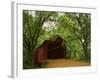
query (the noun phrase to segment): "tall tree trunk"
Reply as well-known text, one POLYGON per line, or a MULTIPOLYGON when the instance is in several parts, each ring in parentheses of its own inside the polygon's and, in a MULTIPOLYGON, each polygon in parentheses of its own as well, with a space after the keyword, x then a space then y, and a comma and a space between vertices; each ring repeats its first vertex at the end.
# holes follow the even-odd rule
POLYGON ((87 44, 86 46, 84 42, 82 45, 85 57, 86 60, 90 60, 90 55, 89 50, 87 44))

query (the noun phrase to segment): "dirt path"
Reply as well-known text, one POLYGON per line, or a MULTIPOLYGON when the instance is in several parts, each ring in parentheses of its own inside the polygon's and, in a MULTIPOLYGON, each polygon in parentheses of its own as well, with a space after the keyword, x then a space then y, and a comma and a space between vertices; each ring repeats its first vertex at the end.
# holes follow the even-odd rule
POLYGON ((72 67, 85 66, 90 66, 90 63, 81 61, 74 60, 66 59, 58 59, 54 60, 46 60, 45 63, 46 63, 46 67, 50 68, 63 67, 72 67))

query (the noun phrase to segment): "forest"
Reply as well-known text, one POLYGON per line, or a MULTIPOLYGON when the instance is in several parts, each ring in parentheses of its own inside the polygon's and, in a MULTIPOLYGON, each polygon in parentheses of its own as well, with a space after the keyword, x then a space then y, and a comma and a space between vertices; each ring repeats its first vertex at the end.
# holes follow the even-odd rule
POLYGON ((35 62, 35 57, 37 48, 38 48, 42 45, 45 40, 51 40, 55 39, 56 35, 59 35, 64 41, 62 45, 65 46, 66 46, 67 56, 66 54, 66 59, 68 59, 72 60, 72 59, 84 62, 86 62, 90 63, 91 61, 91 14, 89 13, 70 12, 64 12, 46 11, 41 11, 27 10, 23 10, 23 69, 28 69, 39 68, 39 67, 35 62))

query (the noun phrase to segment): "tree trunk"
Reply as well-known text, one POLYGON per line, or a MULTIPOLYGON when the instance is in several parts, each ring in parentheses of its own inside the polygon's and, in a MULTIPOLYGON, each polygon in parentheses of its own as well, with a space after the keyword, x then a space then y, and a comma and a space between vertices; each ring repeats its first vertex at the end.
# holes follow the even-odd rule
POLYGON ((90 55, 87 45, 83 44, 82 45, 85 57, 86 60, 90 60, 90 55))

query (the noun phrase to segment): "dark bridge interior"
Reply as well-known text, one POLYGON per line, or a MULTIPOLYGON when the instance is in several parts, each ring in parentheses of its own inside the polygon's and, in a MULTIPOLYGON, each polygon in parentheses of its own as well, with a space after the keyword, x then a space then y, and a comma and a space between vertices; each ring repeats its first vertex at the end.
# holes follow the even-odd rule
POLYGON ((60 59, 65 58, 65 49, 62 47, 60 42, 58 42, 54 41, 54 42, 49 43, 48 48, 48 54, 47 52, 48 57, 46 58, 51 59, 60 59))
POLYGON ((58 36, 55 40, 51 41, 53 40, 45 40, 41 46, 37 49, 36 54, 36 61, 37 63, 41 63, 45 60, 50 59, 62 59, 66 58, 66 47, 63 47, 62 44, 64 40, 60 37, 58 36))

